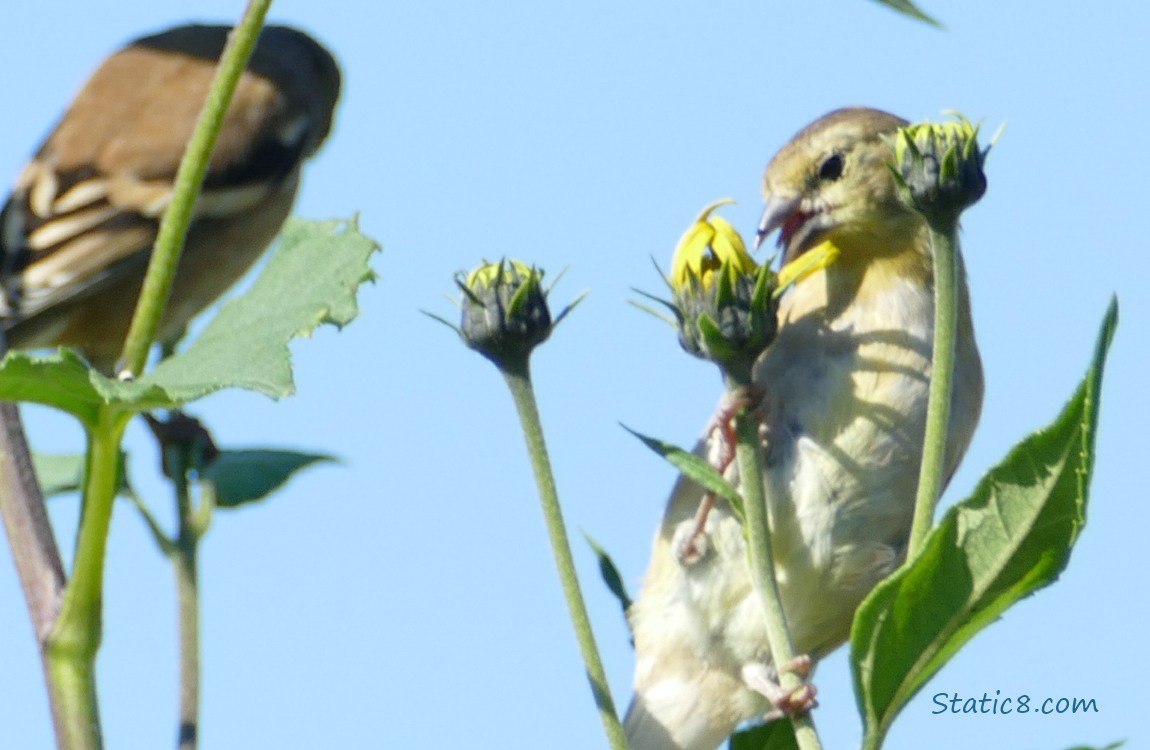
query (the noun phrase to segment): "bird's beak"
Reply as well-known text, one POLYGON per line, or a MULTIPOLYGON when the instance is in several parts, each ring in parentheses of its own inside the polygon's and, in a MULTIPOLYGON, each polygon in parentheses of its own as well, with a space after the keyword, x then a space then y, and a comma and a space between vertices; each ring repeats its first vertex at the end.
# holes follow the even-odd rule
POLYGON ((783 227, 789 217, 798 209, 801 199, 797 197, 790 198, 769 194, 757 229, 754 247, 757 251, 767 236, 777 229, 783 227))

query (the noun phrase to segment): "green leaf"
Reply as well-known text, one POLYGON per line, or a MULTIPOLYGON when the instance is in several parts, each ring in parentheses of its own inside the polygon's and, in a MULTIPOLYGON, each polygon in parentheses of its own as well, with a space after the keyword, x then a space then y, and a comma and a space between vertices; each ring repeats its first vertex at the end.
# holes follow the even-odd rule
POLYGON ((41 404, 54 407, 73 415, 88 426, 95 426, 99 409, 102 405, 117 403, 141 404, 140 409, 162 408, 172 404, 165 394, 154 386, 136 382, 126 383, 110 379, 91 369, 84 360, 74 353, 66 350, 45 356, 36 356, 20 351, 10 351, 0 364, 0 399, 41 404))
POLYGON ((942 24, 919 8, 910 0, 875 0, 878 2, 898 12, 910 17, 941 28, 942 24))
POLYGON ((285 225, 277 250, 249 292, 226 303, 205 331, 185 351, 161 362, 156 369, 138 382, 160 386, 171 399, 183 403, 227 387, 246 388, 276 399, 294 392, 287 344, 292 338, 309 335, 319 324, 328 323, 341 327, 357 316, 356 293, 359 284, 375 278, 366 261, 380 246, 359 232, 356 221, 306 221, 292 218, 285 225))
POLYGON ((595 553, 598 560, 600 573, 603 580, 612 594, 616 597, 620 604, 625 618, 632 602, 619 571, 609 554, 587 533, 583 532, 584 537, 595 553))
POLYGON ((671 444, 641 434, 623 425, 624 429, 636 437, 651 449, 679 469, 682 474, 707 490, 728 500, 741 519, 743 515, 742 499, 735 487, 723 477, 721 473, 702 458, 671 444))
POLYGON ((1104 363, 1117 320, 1117 301, 1112 301, 1102 326, 1091 368, 1055 423, 1027 437, 981 480, 973 495, 950 510, 928 537, 919 556, 880 584, 860 606, 852 627, 852 668, 865 731, 864 748, 878 748, 898 712, 962 645, 1004 612, 1015 601, 1052 582, 1066 565, 1072 546, 1084 524, 1104 363))
POLYGON ((39 480, 44 497, 49 497, 54 495, 78 492, 82 489, 81 479, 84 466, 84 456, 80 454, 50 454, 34 453, 32 458, 36 475, 39 480))
MULTIPOLYGON (((82 479, 85 463, 84 454, 52 454, 34 453, 32 457, 35 473, 40 483, 42 492, 44 497, 73 493, 79 493, 83 490, 82 479)), ((126 473, 126 454, 121 452, 119 460, 119 470, 121 477, 120 494, 131 492, 126 473)))
POLYGON ((87 425, 95 424, 97 410, 101 401, 89 378, 90 372, 86 363, 74 353, 64 351, 45 357, 34 357, 24 352, 10 351, 0 363, 0 400, 37 403, 56 407, 77 417, 87 425))
POLYGON ((798 750, 797 741, 795 737, 791 721, 780 719, 746 730, 737 733, 731 737, 729 744, 729 750, 798 750))
POLYGON ((354 221, 310 222, 291 218, 285 227, 281 244, 249 292, 226 303, 204 333, 182 353, 164 360, 154 371, 132 382, 119 382, 91 369, 77 354, 65 350, 43 357, 13 350, 0 363, 0 399, 43 404, 70 413, 89 426, 95 426, 100 406, 108 405, 132 412, 179 408, 186 403, 226 387, 244 387, 277 398, 294 392, 287 342, 294 337, 309 335, 320 323, 347 324, 357 313, 355 294, 359 284, 373 277, 366 260, 379 246, 358 232, 354 221))
POLYGON ((223 450, 204 471, 201 478, 215 485, 217 508, 233 508, 245 504, 262 500, 286 483, 294 474, 318 462, 337 461, 333 456, 272 449, 251 449, 247 450, 223 450))
POLYGON ((1125 745, 1125 740, 1121 740, 1110 744, 1104 747, 1084 746, 1076 746, 1067 750, 1115 750, 1125 745))

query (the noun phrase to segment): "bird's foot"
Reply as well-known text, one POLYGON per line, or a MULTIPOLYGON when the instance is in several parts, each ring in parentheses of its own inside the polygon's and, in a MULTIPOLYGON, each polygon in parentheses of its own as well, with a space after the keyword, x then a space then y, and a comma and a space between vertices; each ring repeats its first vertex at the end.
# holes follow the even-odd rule
POLYGON ((708 543, 705 528, 709 514, 715 503, 715 494, 708 492, 703 497, 694 518, 690 521, 680 525, 673 540, 673 548, 677 559, 682 566, 687 567, 693 565, 703 558, 708 552, 708 543))
POLYGON ((737 437, 734 425, 734 418, 745 409, 759 409, 766 394, 761 386, 749 385, 724 393, 716 413, 713 417, 709 426, 708 434, 718 432, 718 454, 714 461, 715 468, 722 472, 734 461, 737 437))
POLYGON ((743 681, 751 689, 765 696, 776 709, 764 717, 765 721, 783 717, 805 714, 817 706, 817 690, 815 686, 806 681, 810 675, 813 664, 809 656, 801 654, 785 664, 777 671, 761 663, 746 664, 742 670, 743 681), (783 673, 793 673, 803 681, 798 687, 791 689, 783 688, 777 676, 783 673))

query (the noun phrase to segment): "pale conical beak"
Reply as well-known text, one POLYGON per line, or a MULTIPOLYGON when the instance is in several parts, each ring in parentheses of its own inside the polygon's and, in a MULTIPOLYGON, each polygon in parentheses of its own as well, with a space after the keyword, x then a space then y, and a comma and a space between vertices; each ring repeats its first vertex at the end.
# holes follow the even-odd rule
POLYGON ((757 251, 767 236, 784 225, 787 219, 798 209, 801 199, 797 197, 789 198, 768 194, 766 203, 758 227, 753 248, 757 251))

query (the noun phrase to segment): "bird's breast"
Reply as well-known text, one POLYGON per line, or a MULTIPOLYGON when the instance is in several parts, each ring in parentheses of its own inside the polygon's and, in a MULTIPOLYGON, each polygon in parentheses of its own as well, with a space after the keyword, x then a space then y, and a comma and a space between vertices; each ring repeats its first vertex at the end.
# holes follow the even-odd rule
POLYGON ((806 651, 818 652, 825 641, 840 641, 857 601, 898 563, 910 524, 926 413, 933 332, 933 301, 929 289, 895 277, 881 294, 861 295, 835 315, 819 278, 813 276, 794 289, 781 308, 779 335, 756 369, 756 379, 765 390, 768 495, 777 563, 791 621, 797 625, 796 639, 806 651))

